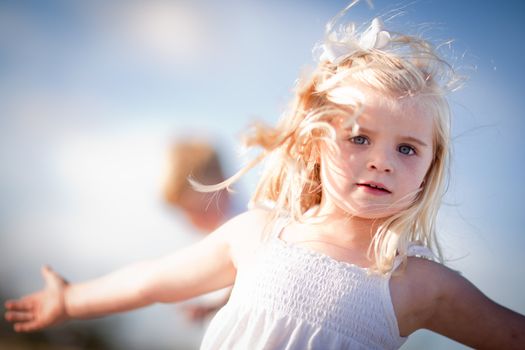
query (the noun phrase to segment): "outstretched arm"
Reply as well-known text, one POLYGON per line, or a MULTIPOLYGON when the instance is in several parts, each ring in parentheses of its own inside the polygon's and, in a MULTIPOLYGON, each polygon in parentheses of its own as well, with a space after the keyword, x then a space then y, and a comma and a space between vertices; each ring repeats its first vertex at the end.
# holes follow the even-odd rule
POLYGON ((525 349, 525 316, 508 309, 494 302, 487 297, 466 279, 456 272, 442 265, 421 258, 410 258, 406 270, 402 276, 392 279, 391 289, 393 300, 399 301, 397 311, 401 335, 407 335, 420 328, 426 328, 464 344, 477 349, 525 349), (399 281, 407 287, 400 293, 401 289, 399 281))
POLYGON ((477 349, 525 349, 525 316, 515 312, 496 303, 487 297, 470 282, 457 273, 447 269, 449 271, 442 271, 440 277, 442 284, 441 290, 437 296, 434 314, 428 321, 427 328, 441 334, 477 349))
POLYGON ((32 331, 51 326, 72 318, 90 318, 138 308, 157 302, 173 302, 186 299, 233 284, 236 272, 231 252, 231 240, 253 216, 249 211, 231 220, 198 243, 162 258, 136 263, 97 279, 77 284, 70 284, 49 268, 43 268, 42 272, 45 280, 45 287, 41 290, 17 300, 7 301, 5 318, 13 323, 16 331, 32 331))

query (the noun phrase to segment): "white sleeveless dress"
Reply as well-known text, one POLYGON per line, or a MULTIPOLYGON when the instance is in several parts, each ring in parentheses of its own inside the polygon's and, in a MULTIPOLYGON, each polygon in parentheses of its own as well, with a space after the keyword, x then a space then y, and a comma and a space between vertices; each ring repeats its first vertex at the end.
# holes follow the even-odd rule
MULTIPOLYGON (((262 243, 255 256, 254 263, 249 266, 239 266, 234 287, 229 301, 215 316, 208 327, 201 345, 201 350, 210 349, 268 350, 283 349, 398 349, 407 339, 400 336, 389 290, 390 275, 369 274, 367 269, 348 263, 338 261, 324 254, 280 240, 279 233, 286 222, 280 219, 268 240, 262 243)), ((408 254, 433 258, 430 250, 421 246, 411 246, 408 254)))

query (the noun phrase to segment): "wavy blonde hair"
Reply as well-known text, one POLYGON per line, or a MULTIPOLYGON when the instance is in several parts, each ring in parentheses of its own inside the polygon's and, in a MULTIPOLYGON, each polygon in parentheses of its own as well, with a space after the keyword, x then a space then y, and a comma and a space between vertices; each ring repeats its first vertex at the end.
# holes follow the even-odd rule
POLYGON ((409 101, 425 107, 425 111, 433 116, 433 158, 424 180, 424 184, 410 206, 383 221, 375 234, 369 252, 374 255, 375 270, 385 274, 392 270, 395 256, 401 255, 405 262, 409 243, 417 241, 431 249, 441 262, 442 256, 436 237, 436 217, 445 191, 448 168, 450 129, 450 113, 445 94, 458 85, 458 80, 451 66, 438 56, 431 44, 421 38, 391 32, 391 36, 388 48, 355 50, 336 63, 326 60, 319 62, 314 71, 298 80, 293 100, 275 127, 258 124, 246 135, 245 142, 248 147, 261 147, 264 151, 242 170, 223 183, 204 189, 211 190, 227 187, 264 158, 268 162, 251 200, 254 203, 273 202, 273 218, 286 214, 296 221, 303 222, 307 220, 307 211, 319 205, 323 195, 320 173, 320 158, 321 142, 335 148, 337 133, 332 124, 335 118, 346 118, 348 127, 356 127, 363 108, 363 102, 347 93, 357 86, 368 88, 394 101, 409 101))

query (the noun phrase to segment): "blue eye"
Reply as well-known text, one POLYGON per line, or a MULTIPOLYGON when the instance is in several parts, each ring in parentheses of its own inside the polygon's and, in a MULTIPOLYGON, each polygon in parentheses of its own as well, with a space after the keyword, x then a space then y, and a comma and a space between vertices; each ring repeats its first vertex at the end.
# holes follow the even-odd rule
POLYGON ((406 145, 401 145, 398 147, 398 151, 403 154, 406 155, 412 155, 416 154, 415 150, 412 146, 406 145))
POLYGON ((362 145, 369 144, 369 141, 367 137, 363 136, 355 136, 350 138, 350 142, 354 143, 355 144, 362 145))

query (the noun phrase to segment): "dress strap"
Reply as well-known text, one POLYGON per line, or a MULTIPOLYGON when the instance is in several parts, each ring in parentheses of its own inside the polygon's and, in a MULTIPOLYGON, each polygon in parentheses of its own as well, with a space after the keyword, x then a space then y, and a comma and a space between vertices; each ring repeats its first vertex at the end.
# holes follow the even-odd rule
POLYGON ((274 239, 275 238, 279 238, 280 234, 285 226, 290 222, 290 217, 288 216, 279 216, 275 221, 273 225, 273 228, 271 229, 270 238, 274 239))
POLYGON ((436 258, 435 254, 427 247, 418 243, 411 243, 408 247, 407 252, 407 256, 412 256, 425 258, 431 260, 435 260, 436 258))
MULTIPOLYGON (((434 253, 427 247, 418 242, 412 242, 408 245, 406 256, 409 257, 418 257, 427 259, 435 261, 437 259, 434 253)), ((403 261, 403 256, 397 255, 394 262, 392 271, 395 271, 400 265, 403 261)))

